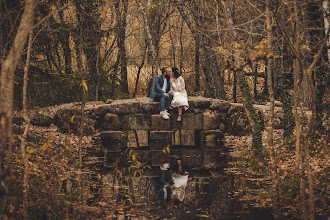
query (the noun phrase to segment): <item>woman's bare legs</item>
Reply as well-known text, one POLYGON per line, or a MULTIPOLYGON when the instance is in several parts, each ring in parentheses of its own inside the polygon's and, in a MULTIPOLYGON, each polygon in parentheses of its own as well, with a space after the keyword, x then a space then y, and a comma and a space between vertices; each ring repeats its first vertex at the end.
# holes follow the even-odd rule
POLYGON ((187 111, 188 110, 188 106, 184 106, 184 110, 187 111))
POLYGON ((177 121, 179 121, 179 123, 182 119, 182 109, 183 109, 181 105, 179 108, 178 106, 178 116, 177 121))

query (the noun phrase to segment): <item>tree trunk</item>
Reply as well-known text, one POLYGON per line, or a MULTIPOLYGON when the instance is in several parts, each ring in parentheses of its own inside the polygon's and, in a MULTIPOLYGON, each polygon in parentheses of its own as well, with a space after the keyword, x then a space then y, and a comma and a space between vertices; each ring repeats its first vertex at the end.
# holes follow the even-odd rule
POLYGON ((133 96, 135 99, 137 92, 138 88, 138 84, 140 76, 140 74, 145 62, 147 50, 147 43, 144 45, 146 45, 144 49, 142 57, 142 61, 140 65, 138 70, 137 75, 135 86, 135 90, 134 91, 133 96))
MULTIPOLYGON (((329 1, 330 0, 323 0, 323 6, 322 4, 324 12, 323 14, 324 20, 324 26, 327 33, 329 30, 330 24, 329 15, 330 11, 329 6, 330 8, 329 1)), ((330 38, 328 38, 327 41, 327 51, 328 61, 330 64, 330 38)))
POLYGON ((183 34, 183 27, 184 23, 183 18, 181 24, 180 39, 180 64, 179 71, 180 69, 180 74, 182 74, 183 70, 183 66, 184 54, 183 39, 182 40, 183 34))
POLYGON ((234 70, 233 75, 233 102, 236 103, 237 103, 237 75, 236 70, 234 70))
POLYGON ((214 94, 212 94, 212 97, 214 97, 218 99, 227 100, 226 98, 226 94, 224 88, 224 82, 220 68, 218 64, 217 57, 214 50, 213 49, 210 40, 205 35, 201 35, 201 42, 202 56, 201 63, 203 67, 205 75, 208 81, 208 84, 211 85, 213 84, 214 88, 214 94))
POLYGON ((82 177, 82 165, 83 167, 82 160, 82 140, 84 125, 84 118, 85 116, 84 111, 86 100, 86 95, 88 91, 88 88, 86 83, 85 78, 87 74, 87 67, 88 63, 83 63, 84 57, 83 36, 83 28, 81 23, 79 31, 79 35, 80 39, 79 40, 79 49, 78 47, 79 52, 79 56, 82 63, 80 63, 79 68, 81 76, 81 85, 82 97, 81 101, 80 118, 79 131, 78 148, 78 152, 79 166, 77 174, 77 178, 79 194, 82 195, 83 190, 82 177))
MULTIPOLYGON (((252 64, 252 68, 254 72, 254 97, 256 100, 258 93, 257 88, 258 72, 258 66, 256 62, 253 66, 252 64)), ((266 78, 265 79, 266 81, 266 78)))
MULTIPOLYGON (((151 50, 152 56, 152 78, 149 83, 148 95, 150 94, 153 89, 153 80, 158 74, 159 65, 158 62, 158 56, 155 40, 152 35, 147 17, 147 13, 142 9, 142 5, 140 1, 141 0, 136 0, 137 3, 141 9, 142 17, 143 15, 144 25, 145 29, 149 45, 149 49, 151 50)), ((148 4, 150 4, 150 0, 148 0, 148 4)))
POLYGON ((126 34, 126 28, 127 24, 126 23, 126 19, 128 8, 128 0, 121 0, 122 4, 122 9, 117 11, 118 17, 119 26, 118 41, 118 46, 120 58, 121 79, 120 83, 121 85, 121 89, 122 93, 127 94, 129 94, 128 86, 127 73, 127 67, 126 48, 125 44, 126 34))
POLYGON ((197 13, 198 7, 195 5, 193 15, 194 16, 195 26, 193 25, 191 20, 188 17, 180 4, 176 1, 176 5, 183 19, 187 25, 191 32, 194 38, 195 42, 199 40, 200 43, 201 65, 202 66, 206 81, 205 96, 213 97, 221 99, 226 100, 226 96, 224 88, 224 82, 220 68, 217 61, 217 57, 212 45, 211 41, 208 36, 204 33, 197 32, 197 30, 203 30, 202 25, 200 21, 199 16, 197 13))
POLYGON ((99 59, 100 57, 100 47, 97 48, 96 61, 96 74, 97 80, 95 90, 95 101, 98 101, 99 99, 99 93, 100 77, 100 67, 99 69, 100 65, 99 59))
POLYGON ((60 35, 59 38, 65 40, 60 40, 63 47, 64 62, 65 66, 65 73, 67 74, 71 74, 73 73, 72 66, 71 51, 69 41, 70 43, 70 34, 69 32, 65 30, 63 34, 58 34, 60 35))
POLYGON ((296 148, 295 152, 296 170, 299 181, 300 188, 301 210, 302 208, 303 220, 307 220, 307 215, 306 202, 305 191, 304 168, 304 160, 302 152, 302 147, 304 143, 302 143, 302 116, 303 106, 301 102, 301 87, 300 89, 302 78, 302 68, 300 60, 300 50, 299 50, 301 43, 300 37, 301 31, 300 15, 299 17, 300 12, 298 4, 299 4, 298 0, 294 0, 294 15, 296 19, 295 24, 295 37, 294 48, 296 52, 296 57, 293 62, 294 62, 293 66, 294 70, 293 69, 294 77, 294 114, 296 126, 295 128, 296 136, 296 148))
MULTIPOLYGON (((273 58, 271 55, 268 60, 267 73, 267 80, 268 90, 270 102, 270 115, 267 132, 268 134, 268 139, 267 141, 270 154, 271 169, 272 185, 272 197, 274 213, 274 219, 280 219, 280 212, 279 189, 279 184, 277 168, 275 149, 273 141, 274 114, 274 101, 273 78, 272 80, 273 72, 273 58)), ((270 7, 270 0, 266 0, 266 19, 267 41, 267 54, 274 54, 273 43, 272 44, 273 39, 272 26, 270 7)), ((255 97, 257 96, 256 85, 256 81, 255 83, 255 97)), ((254 71, 257 73, 257 64, 254 71)), ((257 77, 255 75, 255 81, 257 77)))
POLYGON ((200 49, 199 43, 198 39, 197 42, 195 39, 195 91, 199 91, 200 89, 200 49))
MULTIPOLYGON (((172 47, 171 49, 172 51, 171 50, 173 62, 173 66, 176 66, 176 48, 172 32, 173 31, 169 30, 169 34, 171 43, 171 47, 172 47)), ((171 27, 171 24, 170 25, 171 27)))
POLYGON ((26 141, 30 126, 30 120, 27 113, 27 96, 28 78, 28 74, 30 63, 30 59, 32 46, 33 30, 31 30, 29 36, 28 46, 27 50, 27 54, 26 63, 24 68, 23 85, 23 117, 25 122, 24 126, 25 124, 24 132, 21 139, 21 149, 22 159, 24 163, 24 167, 23 184, 22 188, 23 192, 23 204, 22 208, 23 216, 24 219, 28 219, 28 209, 27 211, 28 203, 28 183, 29 169, 29 165, 27 156, 26 151, 26 141))
POLYGON ((115 90, 117 78, 118 69, 119 67, 119 58, 117 55, 117 59, 114 65, 113 66, 113 73, 110 78, 111 78, 111 97, 114 98, 115 96, 115 90))
POLYGON ((27 39, 29 32, 33 26, 34 14, 39 0, 25 0, 25 7, 17 33, 14 40, 13 44, 7 57, 2 64, 1 73, 1 81, 0 104, 0 176, 2 176, 4 172, 4 163, 5 151, 7 147, 8 139, 11 135, 12 121, 13 99, 13 95, 14 73, 17 67, 22 51, 27 39))

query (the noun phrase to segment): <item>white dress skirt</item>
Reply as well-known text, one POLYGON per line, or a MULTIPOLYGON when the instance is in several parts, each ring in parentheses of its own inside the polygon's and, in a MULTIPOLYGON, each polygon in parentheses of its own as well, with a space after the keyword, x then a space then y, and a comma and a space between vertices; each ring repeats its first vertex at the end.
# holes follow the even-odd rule
POLYGON ((182 76, 179 76, 177 79, 173 78, 171 78, 170 83, 171 87, 171 91, 177 91, 173 93, 173 98, 171 103, 170 108, 177 108, 181 106, 185 106, 189 107, 187 93, 185 89, 185 84, 184 80, 182 76))
POLYGON ((188 174, 186 175, 181 175, 175 172, 171 174, 172 179, 174 183, 172 191, 172 196, 171 194, 172 199, 178 199, 179 201, 183 201, 185 194, 185 189, 187 185, 188 179, 188 174))

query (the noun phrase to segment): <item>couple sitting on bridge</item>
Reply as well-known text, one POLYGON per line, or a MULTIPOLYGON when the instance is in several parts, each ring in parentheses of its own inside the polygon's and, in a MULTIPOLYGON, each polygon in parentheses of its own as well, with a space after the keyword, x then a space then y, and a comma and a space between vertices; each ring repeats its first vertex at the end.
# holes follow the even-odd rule
POLYGON ((170 115, 168 111, 169 109, 178 108, 178 116, 177 120, 179 123, 182 119, 182 113, 184 108, 185 112, 189 106, 187 93, 185 89, 185 83, 183 77, 179 73, 178 69, 174 67, 173 68, 165 67, 161 69, 162 75, 155 77, 154 82, 154 89, 150 97, 152 99, 155 101, 160 101, 160 114, 163 119, 169 119, 170 115))
POLYGON ((161 172, 160 177, 152 178, 151 181, 153 186, 154 186, 156 198, 157 201, 163 203, 164 207, 168 204, 172 205, 174 201, 178 201, 182 202, 184 198, 186 185, 187 185, 189 173, 184 169, 182 163, 182 159, 178 157, 177 163, 171 171, 169 170, 170 164, 168 163, 163 163, 160 167, 161 172))

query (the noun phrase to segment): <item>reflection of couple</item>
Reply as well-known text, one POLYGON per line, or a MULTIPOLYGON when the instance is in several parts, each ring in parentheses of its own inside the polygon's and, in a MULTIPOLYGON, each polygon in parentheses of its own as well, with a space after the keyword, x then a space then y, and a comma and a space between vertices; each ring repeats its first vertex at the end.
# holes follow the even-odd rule
POLYGON ((152 179, 152 183, 155 189, 156 194, 156 198, 158 202, 163 202, 165 206, 166 204, 171 203, 176 200, 182 202, 184 198, 185 194, 185 189, 188 181, 188 177, 189 173, 182 167, 182 161, 179 157, 179 159, 177 159, 177 166, 171 171, 169 171, 169 167, 170 167, 169 163, 163 163, 160 167, 161 172, 160 177, 160 181, 159 178, 154 178, 152 179))
POLYGON ((168 112, 169 108, 178 108, 178 116, 177 121, 182 121, 182 111, 187 110, 189 106, 187 93, 185 89, 185 83, 183 77, 179 73, 178 69, 174 67, 174 68, 165 67, 161 69, 162 75, 155 77, 154 82, 154 89, 150 97, 152 99, 156 101, 160 101, 160 115, 165 119, 169 119, 169 114, 168 112))

